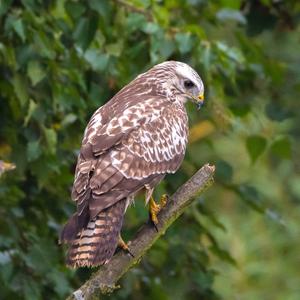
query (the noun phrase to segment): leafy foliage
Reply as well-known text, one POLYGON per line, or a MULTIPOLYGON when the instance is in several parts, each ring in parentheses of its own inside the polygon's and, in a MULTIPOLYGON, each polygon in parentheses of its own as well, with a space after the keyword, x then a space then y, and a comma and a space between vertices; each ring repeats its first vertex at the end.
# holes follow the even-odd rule
MULTIPOLYGON (((298 45, 300 4, 296 1, 254 1, 208 0, 162 1, 136 0, 47 1, 25 0, 18 1, 4 0, 0 2, 0 137, 0 159, 15 164, 16 169, 2 175, 0 179, 0 272, 1 294, 6 299, 62 299, 90 275, 89 270, 69 271, 64 265, 64 250, 57 244, 58 231, 75 208, 69 199, 75 163, 84 128, 92 112, 138 74, 155 64, 168 59, 184 60, 198 70, 205 82, 208 106, 199 113, 190 104, 191 137, 185 161, 177 175, 168 176, 157 191, 171 193, 203 164, 209 161, 217 165, 216 185, 203 198, 199 199, 153 248, 141 264, 127 274, 121 284, 123 288, 109 298, 118 299, 214 299, 220 298, 267 299, 282 298, 295 299, 299 281, 294 261, 300 249, 296 237, 296 221, 299 217, 298 205, 300 198, 299 157, 294 153, 299 146, 299 117, 300 75, 298 45), (265 261, 261 252, 256 256, 260 246, 271 253, 265 261), (261 271, 272 267, 274 271, 270 275, 261 271), (257 261, 257 265, 249 264, 248 260, 257 261), (242 274, 238 273, 238 268, 247 270, 242 274), (279 263, 284 252, 284 263, 279 263), (232 274, 226 280, 223 274, 232 274), (257 215, 252 208, 262 214, 257 215)), ((125 227, 125 236, 129 239, 147 217, 142 201, 137 201, 136 207, 128 210, 125 227)))

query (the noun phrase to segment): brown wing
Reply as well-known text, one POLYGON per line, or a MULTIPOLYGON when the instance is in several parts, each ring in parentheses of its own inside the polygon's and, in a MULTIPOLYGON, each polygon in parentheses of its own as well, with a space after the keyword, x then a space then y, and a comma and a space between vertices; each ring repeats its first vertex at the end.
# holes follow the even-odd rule
POLYGON ((187 119, 185 111, 179 109, 175 111, 173 105, 160 105, 155 104, 152 108, 152 116, 157 116, 142 124, 123 137, 119 144, 115 145, 102 159, 99 165, 96 166, 94 175, 90 180, 90 187, 92 191, 92 196, 89 202, 89 208, 91 215, 95 215, 103 209, 125 197, 130 196, 146 185, 153 187, 163 178, 166 173, 174 173, 179 167, 184 157, 187 140, 187 119))
POLYGON ((97 111, 100 116, 94 115, 86 131, 78 161, 72 193, 72 198, 77 202, 77 213, 73 215, 63 230, 61 236, 61 241, 72 243, 68 253, 68 264, 75 267, 82 266, 92 266, 102 264, 109 260, 116 249, 118 236, 121 228, 126 205, 127 198, 132 196, 145 185, 153 187, 163 178, 166 173, 173 173, 178 169, 184 156, 187 139, 187 118, 185 110, 170 103, 163 99, 152 98, 147 101, 128 108, 120 115, 112 118, 104 124, 101 110, 97 111))
POLYGON ((175 106, 174 104, 164 103, 163 107, 158 107, 159 117, 144 124, 130 133, 127 137, 122 140, 121 144, 117 146, 113 154, 113 161, 112 165, 116 168, 127 178, 133 178, 139 180, 147 178, 154 175, 170 173, 174 173, 179 167, 184 157, 187 141, 188 128, 187 123, 187 116, 185 110, 175 106))
POLYGON ((87 128, 78 160, 72 194, 72 198, 77 204, 77 214, 75 214, 73 224, 70 219, 70 230, 63 231, 62 240, 72 240, 80 229, 86 226, 89 220, 93 219, 100 212, 117 202, 134 194, 146 185, 154 185, 162 179, 166 173, 174 173, 180 165, 184 155, 187 138, 187 117, 184 109, 176 106, 159 97, 152 97, 125 109, 121 114, 113 117, 107 122, 108 118, 101 109, 94 114, 87 128), (102 123, 106 118, 106 124, 102 123))

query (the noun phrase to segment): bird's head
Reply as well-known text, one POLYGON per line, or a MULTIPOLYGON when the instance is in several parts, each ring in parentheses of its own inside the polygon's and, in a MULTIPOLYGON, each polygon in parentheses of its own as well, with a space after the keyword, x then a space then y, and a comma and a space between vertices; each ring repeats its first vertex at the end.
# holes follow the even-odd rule
MULTIPOLYGON (((150 71, 150 76, 155 78, 158 85, 163 93, 167 95, 171 99, 176 99, 184 103, 189 99, 196 103, 199 110, 203 106, 204 102, 204 86, 202 81, 200 77, 196 71, 188 65, 184 63, 176 61, 167 61, 153 67, 150 71)), ((146 76, 149 73, 145 73, 146 76)))
POLYGON ((175 62, 175 69, 174 67, 175 75, 173 78, 173 85, 176 90, 180 93, 183 98, 191 100, 197 104, 198 110, 202 107, 204 103, 204 86, 202 81, 200 77, 196 71, 188 65, 184 63, 180 62, 175 62))

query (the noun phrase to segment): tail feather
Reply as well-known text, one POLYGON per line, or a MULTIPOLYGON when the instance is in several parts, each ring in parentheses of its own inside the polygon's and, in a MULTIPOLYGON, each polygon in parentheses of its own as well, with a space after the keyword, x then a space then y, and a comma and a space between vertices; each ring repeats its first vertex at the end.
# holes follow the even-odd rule
POLYGON ((120 231, 122 226, 126 203, 126 199, 120 201, 108 208, 100 212, 94 219, 90 220, 86 227, 79 232, 76 237, 71 243, 67 258, 67 264, 72 267, 85 267, 83 266, 91 267, 104 264, 110 260, 116 249, 120 231))

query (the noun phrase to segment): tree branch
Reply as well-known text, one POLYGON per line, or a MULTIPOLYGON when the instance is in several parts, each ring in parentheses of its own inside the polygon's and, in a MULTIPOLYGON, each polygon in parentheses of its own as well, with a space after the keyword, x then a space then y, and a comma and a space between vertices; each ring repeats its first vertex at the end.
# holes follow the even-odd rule
POLYGON ((101 267, 98 271, 94 273, 90 279, 83 284, 80 288, 67 298, 69 300, 84 300, 99 299, 100 294, 106 294, 111 292, 118 287, 116 285, 119 279, 132 267, 140 261, 142 257, 151 247, 159 237, 163 235, 168 227, 182 214, 186 207, 190 205, 195 197, 202 193, 207 188, 212 184, 215 166, 205 165, 199 170, 184 184, 175 192, 166 205, 158 215, 159 220, 158 233, 152 224, 147 224, 143 225, 129 245, 131 251, 134 255, 134 259, 127 253, 120 251, 113 256, 109 263, 101 267))

